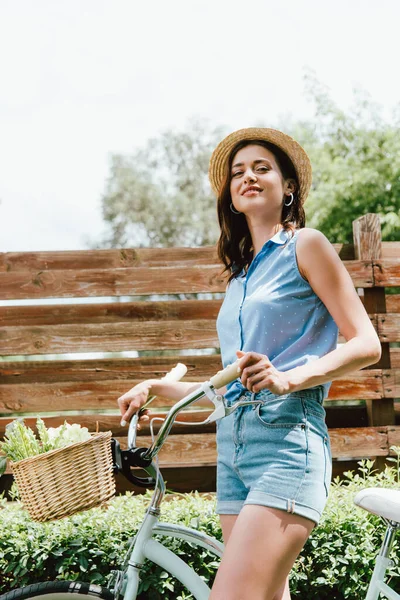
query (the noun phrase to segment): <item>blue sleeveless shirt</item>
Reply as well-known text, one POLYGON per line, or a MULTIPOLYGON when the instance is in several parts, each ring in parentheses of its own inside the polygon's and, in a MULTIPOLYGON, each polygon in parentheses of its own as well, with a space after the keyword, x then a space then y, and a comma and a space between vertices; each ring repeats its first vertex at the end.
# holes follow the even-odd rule
MULTIPOLYGON (((337 345, 338 329, 332 317, 323 303, 299 272, 296 255, 296 246, 299 230, 293 233, 282 230, 267 241, 251 263, 247 273, 243 271, 229 283, 217 320, 217 328, 220 344, 223 366, 227 365, 236 361, 236 350, 253 351, 267 355, 273 365, 280 371, 286 371, 311 362, 334 350, 337 345)), ((226 400, 233 400, 245 390, 239 379, 228 386, 226 400)), ((328 394, 330 383, 324 383, 324 397, 328 394)))

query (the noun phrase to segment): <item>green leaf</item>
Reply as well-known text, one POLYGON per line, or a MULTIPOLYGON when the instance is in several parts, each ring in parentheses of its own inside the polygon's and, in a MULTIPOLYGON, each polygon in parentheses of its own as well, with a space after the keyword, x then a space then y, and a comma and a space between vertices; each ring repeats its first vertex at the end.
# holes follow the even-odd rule
POLYGON ((5 456, 0 456, 0 476, 3 475, 6 470, 7 462, 7 457, 5 456))

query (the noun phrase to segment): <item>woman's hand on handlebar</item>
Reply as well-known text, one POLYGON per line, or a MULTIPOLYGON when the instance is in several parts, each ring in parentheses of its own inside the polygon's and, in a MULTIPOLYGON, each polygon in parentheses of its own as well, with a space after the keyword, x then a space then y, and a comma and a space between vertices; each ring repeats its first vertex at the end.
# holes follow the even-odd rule
MULTIPOLYGON (((138 412, 148 399, 152 383, 150 380, 145 380, 132 388, 118 399, 118 403, 120 411, 122 417, 121 422, 125 421, 127 424, 134 414, 138 412)), ((140 416, 140 421, 148 421, 149 417, 148 415, 149 411, 145 410, 140 416)), ((138 424, 138 429, 140 429, 140 424, 138 424)))
POLYGON ((290 392, 290 387, 287 372, 283 372, 276 369, 272 364, 267 356, 256 352, 247 352, 237 351, 236 354, 239 359, 239 367, 241 370, 241 381, 243 386, 247 388, 250 392, 257 392, 266 389, 279 396, 290 392))

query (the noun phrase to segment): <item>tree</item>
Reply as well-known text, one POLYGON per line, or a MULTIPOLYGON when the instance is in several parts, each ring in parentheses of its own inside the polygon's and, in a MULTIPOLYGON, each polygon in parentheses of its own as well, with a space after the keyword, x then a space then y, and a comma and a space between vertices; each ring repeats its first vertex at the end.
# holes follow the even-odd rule
POLYGON ((215 199, 209 186, 207 173, 209 158, 213 148, 225 135, 223 128, 210 128, 204 123, 192 120, 185 131, 166 130, 160 137, 151 139, 143 149, 138 150, 130 156, 112 155, 110 172, 102 202, 103 216, 109 227, 109 233, 102 246, 197 246, 215 243, 218 233, 215 199))
POLYGON ((315 118, 312 122, 295 124, 294 137, 303 143, 310 156, 313 167, 313 184, 309 199, 305 205, 308 225, 320 229, 332 242, 352 242, 352 221, 361 215, 371 212, 381 214, 383 240, 400 240, 400 119, 394 114, 392 123, 387 123, 382 115, 382 110, 363 90, 355 90, 353 106, 347 113, 337 107, 326 90, 311 73, 306 76, 306 89, 315 106, 315 118))
MULTIPOLYGON (((307 225, 319 229, 333 242, 352 242, 352 220, 368 212, 381 214, 383 240, 400 240, 400 109, 389 124, 382 116, 382 109, 363 91, 355 90, 353 106, 346 113, 335 104, 328 91, 311 72, 305 74, 305 90, 315 108, 313 120, 305 121, 286 121, 275 125, 299 141, 309 153, 313 167, 313 185, 306 205, 307 225)), ((214 244, 218 236, 215 198, 211 191, 207 175, 209 158, 215 146, 227 132, 223 127, 212 128, 206 122, 191 121, 185 131, 167 131, 130 156, 114 155, 111 160, 111 168, 102 204, 104 217, 110 232, 101 246, 193 246, 214 244)))

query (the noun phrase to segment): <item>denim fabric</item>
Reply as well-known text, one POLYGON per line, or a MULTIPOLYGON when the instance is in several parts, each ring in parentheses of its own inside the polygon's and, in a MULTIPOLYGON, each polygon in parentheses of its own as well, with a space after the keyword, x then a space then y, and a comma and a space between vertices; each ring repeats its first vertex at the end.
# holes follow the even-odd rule
POLYGON ((248 392, 242 394, 241 399, 261 400, 262 404, 258 406, 243 406, 217 423, 218 460, 217 465, 217 512, 221 514, 238 514, 244 504, 264 505, 300 515, 318 523, 328 495, 332 469, 330 445, 325 419, 325 411, 322 405, 324 390, 322 386, 278 397, 265 389, 255 395, 248 392))
MULTIPOLYGON (((323 303, 300 273, 297 263, 296 250, 296 243, 301 230, 295 231, 293 236, 282 230, 266 242, 251 264, 247 273, 242 272, 230 282, 217 321, 217 326, 223 365, 228 365, 236 360, 236 350, 252 351, 267 355, 271 362, 278 370, 285 371, 313 362, 336 348, 338 329, 332 317, 323 303)), ((228 386, 227 399, 245 391, 238 380, 228 386)), ((324 396, 328 395, 330 383, 325 383, 324 388, 324 396)))

